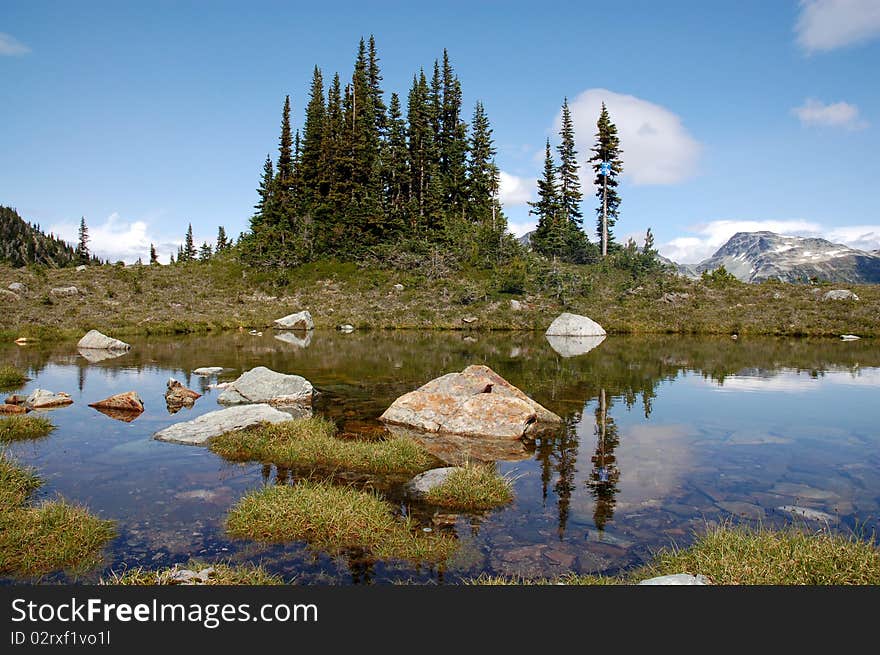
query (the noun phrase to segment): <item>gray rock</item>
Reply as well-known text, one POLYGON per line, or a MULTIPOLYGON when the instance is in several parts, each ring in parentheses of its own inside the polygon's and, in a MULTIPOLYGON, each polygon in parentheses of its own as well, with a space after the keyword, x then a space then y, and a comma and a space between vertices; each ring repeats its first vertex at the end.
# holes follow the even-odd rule
POLYGON ((404 289, 404 285, 398 283, 393 286, 393 288, 397 291, 403 291, 404 289))
POLYGON ((16 302, 20 300, 20 296, 12 291, 0 289, 0 300, 7 302, 16 302))
POLYGON ((694 576, 689 574, 681 573, 656 577, 637 583, 640 585, 710 585, 711 583, 705 576, 701 575, 694 576))
POLYGON ((523 306, 521 302, 515 299, 511 299, 510 302, 510 307, 512 311, 518 311, 522 310, 523 306))
POLYGON ((822 297, 822 301, 837 300, 851 300, 858 301, 859 297, 854 293, 848 290, 839 289, 837 290, 832 290, 825 293, 822 297))
POLYGON ((66 297, 75 296, 79 295, 79 290, 74 286, 70 286, 66 287, 58 287, 50 289, 50 294, 57 297, 66 297))
POLYGON ((23 283, 17 282, 13 282, 8 285, 8 289, 11 291, 21 295, 28 293, 28 287, 23 283))
POLYGON ((473 316, 467 316, 462 318, 462 321, 467 324, 470 324, 475 322, 479 319, 478 318, 473 316))
POLYGON ((24 405, 29 409, 44 409, 65 406, 73 403, 70 395, 63 392, 54 392, 42 389, 36 389, 26 398, 24 405))
POLYGON ((607 335, 605 331, 599 324, 587 317, 569 313, 566 312, 557 317, 550 325, 545 333, 546 336, 602 336, 607 335))
POLYGON ((837 521, 835 517, 825 512, 798 506, 786 505, 784 506, 778 507, 779 510, 795 516, 828 523, 837 521))
POLYGON ((84 265, 79 265, 74 269, 78 272, 82 272, 85 271, 87 267, 84 265))
POLYGON ((202 415, 193 420, 172 425, 154 434, 154 439, 162 441, 193 445, 203 445, 211 438, 227 432, 241 430, 262 423, 279 423, 293 419, 292 415, 278 410, 266 404, 254 404, 244 406, 227 408, 202 415))
POLYGON ((211 367, 200 367, 193 370, 192 372, 194 375, 205 376, 211 376, 216 375, 223 372, 224 368, 217 366, 213 366, 211 367))
POLYGON ((131 346, 123 341, 109 337, 96 330, 91 330, 81 338, 77 345, 78 349, 121 351, 126 351, 130 350, 131 346))
POLYGON ((602 343, 606 337, 602 335, 577 337, 575 336, 563 336, 547 335, 545 337, 553 350, 563 357, 567 358, 582 355, 592 350, 602 343))
POLYGON ((188 569, 176 569, 169 573, 167 579, 167 584, 198 585, 203 585, 208 583, 215 570, 213 566, 209 566, 198 572, 188 569))
POLYGON ((860 338, 859 336, 850 334, 842 334, 841 336, 841 340, 846 341, 850 341, 859 340, 860 338))
POLYGON ((459 469, 459 467, 443 467, 429 470, 419 474, 406 483, 405 487, 405 491, 411 495, 416 496, 423 496, 433 489, 443 484, 448 478, 450 474, 459 469))
POLYGON ((337 327, 337 328, 340 332, 345 333, 352 333, 355 329, 353 325, 349 324, 343 324, 338 326, 337 327))
POLYGON ((305 330, 314 330, 314 323, 310 314, 307 310, 288 315, 273 322, 274 329, 281 329, 292 330, 296 329, 305 330))
POLYGON ((218 396, 218 403, 228 405, 236 405, 254 403, 267 403, 277 406, 299 405, 306 407, 311 407, 314 391, 312 384, 302 376, 279 373, 262 366, 258 366, 244 373, 218 396))
POLYGON ((661 296, 659 300, 666 303, 672 304, 676 304, 681 301, 689 298, 689 294, 685 293, 671 292, 673 293, 665 293, 661 296))

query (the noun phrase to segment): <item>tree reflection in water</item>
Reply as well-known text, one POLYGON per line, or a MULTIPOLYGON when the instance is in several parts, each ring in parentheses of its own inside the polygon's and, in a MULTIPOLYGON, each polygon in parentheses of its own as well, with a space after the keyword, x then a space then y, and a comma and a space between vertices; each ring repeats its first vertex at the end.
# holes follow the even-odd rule
POLYGON ((600 390, 598 405, 596 409, 596 425, 597 445, 595 453, 591 459, 593 465, 586 484, 595 500, 595 506, 593 516, 595 526, 602 532, 607 523, 612 520, 616 501, 616 496, 619 491, 617 486, 620 476, 614 452, 619 443, 619 437, 615 420, 608 415, 610 404, 606 399, 606 392, 604 388, 600 390))

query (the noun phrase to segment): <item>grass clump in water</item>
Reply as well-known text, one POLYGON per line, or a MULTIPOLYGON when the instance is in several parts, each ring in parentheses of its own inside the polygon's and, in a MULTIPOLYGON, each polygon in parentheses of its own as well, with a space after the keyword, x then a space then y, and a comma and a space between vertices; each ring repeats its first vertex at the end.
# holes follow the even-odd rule
POLYGON ((81 507, 62 500, 46 502, 36 506, 28 506, 27 501, 42 482, 33 473, 18 466, 0 454, 0 573, 24 576, 36 576, 63 569, 78 572, 92 568, 100 562, 104 546, 115 534, 114 522, 100 519, 81 507))
POLYGON ((111 573, 109 577, 101 581, 102 585, 146 586, 188 584, 181 581, 180 572, 188 570, 203 575, 204 579, 195 584, 208 585, 280 585, 285 583, 281 577, 268 572, 260 566, 248 563, 239 565, 217 564, 209 564, 198 562, 190 562, 185 565, 179 565, 159 570, 151 570, 140 567, 127 570, 121 573, 111 573), (208 574, 202 573, 208 569, 208 574))
POLYGON ((472 511, 490 509, 508 503, 513 499, 512 484, 510 479, 499 474, 493 465, 469 463, 451 472, 444 482, 427 492, 424 498, 426 502, 443 507, 465 511, 472 511))
POLYGON ((14 367, 9 365, 0 366, 0 389, 14 389, 22 386, 29 380, 21 371, 14 367))
POLYGON ((209 444, 211 450, 229 460, 269 462, 288 467, 308 467, 380 474, 406 474, 422 472, 431 466, 431 456, 414 441, 404 437, 393 437, 380 441, 361 441, 336 438, 336 426, 326 419, 314 417, 297 419, 277 424, 265 424, 244 430, 225 433, 213 438, 209 444))
POLYGON ((41 416, 30 416, 19 415, 6 418, 0 418, 0 443, 8 443, 16 441, 35 439, 44 437, 51 433, 55 428, 51 421, 41 416))
POLYGON ((307 541, 312 547, 335 554, 351 549, 363 549, 379 559, 395 559, 419 562, 439 562, 447 559, 457 547, 454 539, 441 533, 423 534, 409 518, 402 520, 395 517, 392 506, 375 494, 348 487, 335 486, 328 482, 301 481, 292 486, 273 486, 247 494, 231 509, 226 522, 227 530, 233 537, 265 542, 307 541))

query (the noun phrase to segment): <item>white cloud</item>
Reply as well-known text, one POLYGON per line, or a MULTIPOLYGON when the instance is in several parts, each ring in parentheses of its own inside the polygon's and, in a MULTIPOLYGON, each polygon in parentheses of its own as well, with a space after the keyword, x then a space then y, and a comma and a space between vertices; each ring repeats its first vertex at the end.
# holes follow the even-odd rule
MULTIPOLYGON (((178 247, 183 243, 183 239, 169 239, 150 233, 148 224, 144 221, 127 221, 122 219, 118 213, 114 212, 102 224, 92 225, 86 220, 89 238, 89 249, 91 253, 111 262, 122 261, 133 264, 140 257, 145 263, 149 261, 150 244, 155 245, 160 263, 167 263, 171 254, 176 255, 178 247)), ((49 226, 48 231, 73 244, 78 242, 79 221, 71 223, 62 223, 49 226)), ((213 244, 213 238, 197 239, 193 239, 197 245, 205 241, 213 244)))
MULTIPOLYGON (((576 135, 576 146, 582 166, 580 173, 584 189, 592 189, 592 169, 582 165, 588 158, 595 139, 596 123, 604 100, 613 123, 618 127, 624 165, 623 176, 636 185, 662 185, 678 183, 694 175, 702 146, 688 132, 677 115, 664 107, 636 97, 594 87, 585 91, 569 102, 576 135)), ((555 120, 554 131, 558 134, 561 123, 561 110, 555 120)))
POLYGON ((827 227, 815 222, 800 220, 755 221, 743 220, 719 220, 696 226, 691 230, 698 236, 681 236, 657 247, 660 253, 678 263, 695 264, 712 255, 737 232, 771 231, 778 234, 794 236, 817 237, 863 250, 880 249, 880 225, 846 226, 827 227))
POLYGON ((814 99, 807 99, 802 106, 793 109, 792 113, 798 117, 803 126, 822 126, 841 127, 852 130, 862 129, 868 126, 868 123, 860 118, 858 106, 843 101, 831 104, 826 104, 814 99))
POLYGON ((876 0, 801 0, 801 11, 795 26, 798 44, 808 52, 827 51, 845 46, 864 42, 880 35, 880 3, 876 0))
POLYGON ((31 49, 27 46, 23 44, 9 34, 0 32, 0 56, 15 56, 24 55, 30 53, 31 49))
POLYGON ((525 205, 528 201, 532 199, 532 187, 537 188, 537 181, 529 179, 501 171, 500 175, 501 179, 501 186, 499 193, 501 204, 507 207, 515 207, 518 205, 525 205))

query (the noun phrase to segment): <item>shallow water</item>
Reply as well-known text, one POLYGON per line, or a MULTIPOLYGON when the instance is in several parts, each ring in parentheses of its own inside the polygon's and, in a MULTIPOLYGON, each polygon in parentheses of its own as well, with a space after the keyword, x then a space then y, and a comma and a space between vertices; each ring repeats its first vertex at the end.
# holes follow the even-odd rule
MULTIPOLYGON (((260 562, 269 570, 301 583, 450 582, 482 573, 549 577, 563 572, 614 573, 645 561, 659 546, 686 545, 706 523, 727 519, 781 525, 795 521, 818 529, 823 523, 794 517, 778 508, 794 505, 831 514, 831 530, 871 535, 880 527, 880 408, 880 348, 871 341, 799 340, 611 336, 599 344, 552 344, 565 354, 594 345, 588 353, 563 358, 542 335, 526 333, 316 332, 307 336, 266 332, 261 337, 238 332, 209 336, 132 339, 133 351, 117 358, 90 363, 73 346, 0 346, 0 361, 29 370, 25 392, 37 387, 71 393, 75 404, 49 413, 58 429, 45 439, 12 445, 8 451, 45 477, 38 498, 67 497, 118 523, 119 536, 108 548, 104 567, 79 579, 91 582, 110 571, 132 566, 159 567, 192 559, 260 562), (326 555, 299 543, 268 545, 229 539, 223 529, 224 514, 246 492, 265 484, 289 483, 305 473, 257 463, 231 464, 204 448, 153 441, 156 430, 219 408, 209 383, 230 380, 256 365, 305 376, 321 391, 315 411, 334 419, 346 433, 376 435, 380 428, 375 419, 395 398, 437 376, 476 363, 486 364, 565 420, 566 429, 503 453, 497 468, 515 478, 513 504, 478 515, 438 513, 433 508, 403 503, 397 481, 340 475, 341 480, 376 487, 427 528, 454 532, 460 544, 454 559, 440 568, 326 555), (147 411, 129 423, 111 419, 86 405, 109 395, 134 390, 143 398, 147 411), (205 394, 193 407, 170 416, 162 397, 170 375, 205 394), (199 377, 188 373, 198 366, 226 366, 220 377, 199 377)), ((59 574, 46 580, 70 580, 59 574)))

